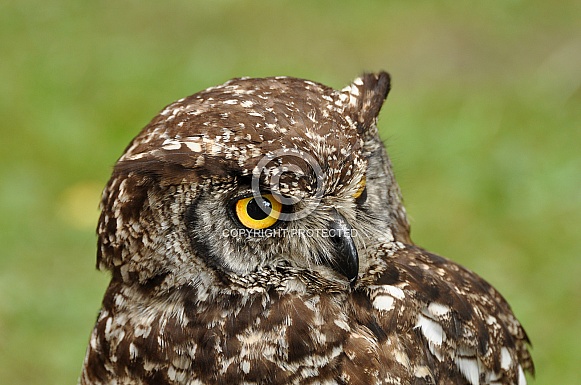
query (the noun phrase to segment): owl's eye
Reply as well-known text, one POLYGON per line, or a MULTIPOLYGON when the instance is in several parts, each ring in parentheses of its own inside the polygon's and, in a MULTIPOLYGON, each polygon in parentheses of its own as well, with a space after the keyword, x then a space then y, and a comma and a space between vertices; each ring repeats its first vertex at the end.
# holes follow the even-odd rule
POLYGON ((353 194, 353 198, 357 199, 358 198, 364 193, 366 186, 366 178, 364 175, 359 182, 357 186, 358 186, 358 190, 353 194))
POLYGON ((280 215, 282 208, 282 204, 274 198, 272 194, 263 194, 261 199, 257 199, 253 196, 240 199, 235 203, 235 212, 237 217, 241 224, 248 228, 256 230, 264 229, 270 227, 276 223, 280 215))

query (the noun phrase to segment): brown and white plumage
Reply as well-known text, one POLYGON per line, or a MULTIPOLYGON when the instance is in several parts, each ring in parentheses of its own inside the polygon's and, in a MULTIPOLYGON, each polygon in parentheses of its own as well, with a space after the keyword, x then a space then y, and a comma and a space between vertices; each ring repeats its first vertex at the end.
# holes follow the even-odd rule
POLYGON ((236 79, 170 104, 134 139, 120 159, 103 194, 99 235, 98 267, 113 274, 89 344, 80 384, 525 384, 524 371, 534 372, 526 334, 502 296, 480 277, 458 265, 415 246, 409 236, 409 227, 388 157, 376 130, 377 115, 390 88, 387 73, 364 74, 340 92, 313 82, 292 78, 236 79), (257 193, 290 199, 273 225, 259 231, 244 225, 237 210, 240 201, 257 193), (330 233, 338 229, 349 233, 330 233))

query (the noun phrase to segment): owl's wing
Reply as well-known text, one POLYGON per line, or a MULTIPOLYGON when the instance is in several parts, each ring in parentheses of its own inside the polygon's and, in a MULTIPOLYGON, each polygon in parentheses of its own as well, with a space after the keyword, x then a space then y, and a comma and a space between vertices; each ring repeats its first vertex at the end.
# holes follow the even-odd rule
POLYGON ((386 334, 383 347, 379 346, 379 357, 385 356, 388 361, 395 357, 402 367, 407 367, 408 380, 414 377, 428 383, 489 384, 526 384, 525 371, 534 372, 533 363, 527 347, 529 343, 528 337, 506 301, 492 286, 474 273, 449 260, 430 253, 416 246, 408 245, 396 250, 385 245, 377 249, 377 256, 385 265, 365 289, 374 321, 386 334))

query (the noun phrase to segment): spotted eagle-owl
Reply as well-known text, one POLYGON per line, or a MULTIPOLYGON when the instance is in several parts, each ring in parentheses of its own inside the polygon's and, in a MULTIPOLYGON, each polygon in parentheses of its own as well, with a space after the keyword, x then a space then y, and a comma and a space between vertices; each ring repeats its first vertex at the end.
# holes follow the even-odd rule
POLYGON ((170 104, 132 141, 116 165, 103 194, 98 229, 98 267, 113 274, 89 343, 80 384, 526 384, 525 371, 534 372, 526 334, 503 297, 483 279, 457 264, 415 246, 410 239, 408 221, 390 163, 377 130, 377 117, 390 87, 389 75, 385 73, 365 74, 340 91, 309 81, 287 77, 235 79, 170 104))

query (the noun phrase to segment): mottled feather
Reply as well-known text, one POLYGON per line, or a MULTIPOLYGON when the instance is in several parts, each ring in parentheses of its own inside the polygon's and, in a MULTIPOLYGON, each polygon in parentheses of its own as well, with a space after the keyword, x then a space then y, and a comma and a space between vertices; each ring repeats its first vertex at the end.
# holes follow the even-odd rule
POLYGON ((97 267, 112 274, 88 348, 79 384, 520 384, 527 383, 523 372, 534 372, 526 334, 504 298, 482 278, 453 262, 423 250, 411 242, 406 214, 392 168, 377 129, 377 117, 391 85, 387 73, 365 74, 340 91, 314 82, 287 77, 235 79, 172 103, 161 111, 127 147, 103 193, 98 231, 97 267), (268 232, 243 226, 234 207, 238 201, 258 192, 292 200, 268 232), (331 235, 336 229, 349 230, 349 234, 331 235))

